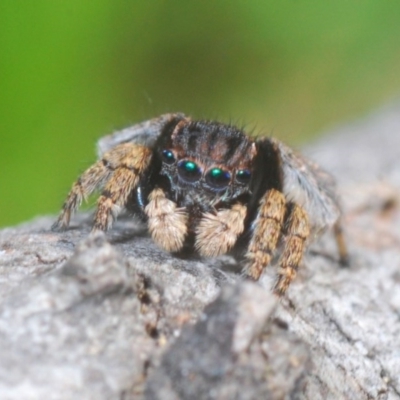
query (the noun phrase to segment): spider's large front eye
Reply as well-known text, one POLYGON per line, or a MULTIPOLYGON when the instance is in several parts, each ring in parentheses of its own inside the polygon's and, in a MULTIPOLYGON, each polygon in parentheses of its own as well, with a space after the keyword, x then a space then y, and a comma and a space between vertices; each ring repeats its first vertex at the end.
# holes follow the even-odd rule
POLYGON ((206 175, 206 182, 211 186, 217 189, 222 189, 229 185, 230 180, 231 176, 229 172, 221 169, 222 168, 212 168, 206 175))
POLYGON ((251 173, 250 171, 245 169, 246 170, 238 170, 236 173, 236 180, 240 183, 244 184, 248 184, 250 181, 251 177, 251 173))
POLYGON ((190 182, 194 182, 199 180, 201 176, 201 170, 197 164, 191 161, 187 160, 183 160, 178 163, 178 172, 180 177, 184 180, 190 182))
POLYGON ((162 155, 163 161, 168 164, 173 164, 175 161, 175 157, 172 151, 170 150, 163 150, 162 155))

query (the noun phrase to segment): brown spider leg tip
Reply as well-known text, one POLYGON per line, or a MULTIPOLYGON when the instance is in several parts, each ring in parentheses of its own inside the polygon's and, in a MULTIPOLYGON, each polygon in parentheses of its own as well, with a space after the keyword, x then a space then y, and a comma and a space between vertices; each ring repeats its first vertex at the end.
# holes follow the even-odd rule
POLYGON ((273 290, 273 294, 279 298, 279 299, 283 298, 286 292, 284 290, 275 288, 273 290))
POLYGON ((65 215, 63 214, 59 216, 56 221, 52 224, 51 229, 54 232, 61 232, 66 231, 69 225, 69 217, 67 221, 67 219, 65 215))
POLYGON ((243 271, 242 274, 243 277, 254 282, 255 282, 259 280, 264 270, 263 266, 251 264, 246 266, 243 271))
POLYGON ((341 254, 339 258, 339 263, 341 267, 348 268, 350 265, 350 258, 348 253, 344 254, 341 254))
POLYGON ((288 283, 284 281, 282 283, 282 276, 280 276, 275 283, 273 289, 273 293, 280 298, 282 298, 285 294, 289 285, 288 283))
POLYGON ((260 271, 260 272, 249 274, 247 275, 249 276, 251 280, 255 281, 259 281, 263 271, 260 271))
POLYGON ((51 229, 51 231, 56 232, 60 232, 65 231, 66 228, 65 227, 60 225, 58 221, 56 221, 52 224, 51 229))
POLYGON ((278 287, 278 284, 275 284, 273 289, 272 290, 273 294, 278 297, 281 298, 285 295, 286 291, 287 290, 282 287, 278 287))
POLYGON ((338 221, 334 226, 334 234, 339 254, 339 264, 343 267, 348 267, 350 263, 350 259, 345 239, 343 232, 342 226, 340 221, 338 221))
POLYGON ((54 232, 62 232, 66 231, 66 227, 62 226, 59 226, 56 221, 56 223, 54 223, 51 227, 51 231, 54 232))

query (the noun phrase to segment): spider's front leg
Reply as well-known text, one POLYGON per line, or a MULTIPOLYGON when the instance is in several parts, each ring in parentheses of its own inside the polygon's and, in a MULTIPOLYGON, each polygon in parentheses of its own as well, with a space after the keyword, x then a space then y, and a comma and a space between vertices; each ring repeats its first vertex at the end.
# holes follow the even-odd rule
POLYGON ((118 145, 108 153, 109 168, 115 170, 106 184, 98 201, 96 214, 94 218, 93 231, 109 229, 113 220, 118 213, 121 207, 126 205, 129 195, 137 186, 141 177, 148 167, 152 157, 152 150, 145 146, 129 143, 118 145))
POLYGON ((104 188, 98 202, 97 210, 94 220, 93 230, 105 230, 109 228, 119 208, 124 207, 129 195, 138 184, 141 176, 148 167, 150 163, 152 155, 152 150, 144 146, 130 143, 126 143, 117 146, 104 154, 103 158, 97 162, 83 173, 73 185, 71 190, 63 206, 63 210, 52 228, 55 229, 65 229, 69 224, 71 215, 80 205, 83 199, 85 199, 96 190, 104 188))

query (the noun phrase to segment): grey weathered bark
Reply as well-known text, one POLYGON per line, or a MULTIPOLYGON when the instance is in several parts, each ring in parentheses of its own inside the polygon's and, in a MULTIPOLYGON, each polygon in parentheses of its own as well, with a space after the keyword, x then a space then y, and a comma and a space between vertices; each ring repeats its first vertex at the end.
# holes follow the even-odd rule
POLYGON ((122 218, 108 235, 88 238, 90 217, 80 213, 66 233, 54 233, 49 230, 54 217, 46 217, 0 231, 0 399, 7 399, 251 399, 400 399, 400 105, 395 105, 363 120, 337 129, 305 151, 337 176, 345 210, 344 222, 351 256, 350 268, 341 268, 337 263, 333 238, 328 234, 309 251, 303 267, 285 298, 278 302, 269 290, 272 267, 259 284, 244 282, 225 259, 203 261, 177 259, 157 248, 145 234, 145 229, 129 218, 122 218))

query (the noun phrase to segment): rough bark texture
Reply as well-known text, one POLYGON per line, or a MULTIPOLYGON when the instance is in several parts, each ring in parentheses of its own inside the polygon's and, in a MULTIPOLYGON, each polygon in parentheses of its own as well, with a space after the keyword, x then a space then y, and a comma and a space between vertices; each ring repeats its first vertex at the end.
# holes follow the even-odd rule
POLYGON ((228 258, 207 261, 178 259, 158 249, 146 235, 145 229, 129 218, 121 218, 109 234, 89 238, 90 216, 82 213, 74 219, 71 229, 64 233, 54 233, 49 230, 54 217, 44 217, 0 232, 0 399, 166 399, 400 399, 400 105, 395 105, 359 122, 337 129, 305 152, 337 176, 345 212, 344 221, 351 260, 349 268, 341 268, 336 261, 335 245, 331 236, 327 235, 309 251, 301 271, 284 299, 278 302, 269 290, 272 267, 259 284, 242 281, 228 258))

